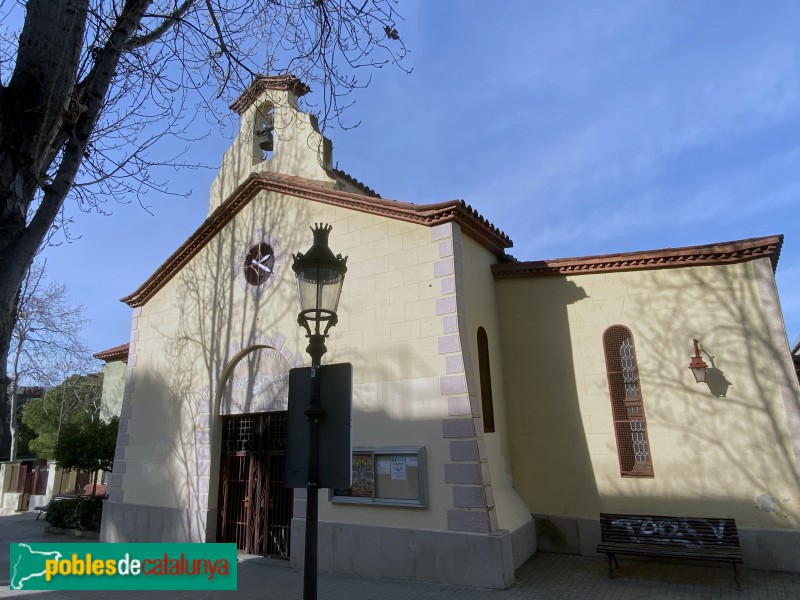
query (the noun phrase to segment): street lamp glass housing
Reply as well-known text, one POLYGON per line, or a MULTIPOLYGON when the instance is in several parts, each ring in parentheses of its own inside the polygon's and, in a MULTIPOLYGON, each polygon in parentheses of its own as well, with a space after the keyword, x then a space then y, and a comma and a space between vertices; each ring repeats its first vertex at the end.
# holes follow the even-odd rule
POLYGON ((313 229, 314 241, 312 246, 305 254, 301 253, 294 255, 292 268, 297 277, 299 298, 301 310, 297 320, 307 331, 309 335, 313 333, 325 335, 330 327, 337 323, 336 313, 346 271, 346 257, 333 254, 328 245, 328 239, 331 229, 330 225, 317 224, 313 229))
POLYGON ((693 339, 695 354, 691 359, 689 367, 693 374, 697 383, 703 383, 706 381, 708 365, 701 357, 699 347, 699 343, 697 339, 693 339))

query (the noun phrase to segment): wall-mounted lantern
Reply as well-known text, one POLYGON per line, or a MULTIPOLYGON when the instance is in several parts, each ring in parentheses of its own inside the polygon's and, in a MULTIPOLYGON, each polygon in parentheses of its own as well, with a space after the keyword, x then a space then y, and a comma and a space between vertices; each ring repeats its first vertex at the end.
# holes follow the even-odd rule
POLYGON ((698 339, 693 339, 694 350, 695 354, 691 359, 689 366, 694 376, 697 383, 702 383, 706 382, 708 365, 703 359, 700 354, 700 345, 698 339))

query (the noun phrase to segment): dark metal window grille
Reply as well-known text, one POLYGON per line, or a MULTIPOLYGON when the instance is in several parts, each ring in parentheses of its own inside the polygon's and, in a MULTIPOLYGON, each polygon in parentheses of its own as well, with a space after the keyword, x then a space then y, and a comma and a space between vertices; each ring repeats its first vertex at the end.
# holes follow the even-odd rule
POLYGON ((266 452, 270 453, 285 452, 286 446, 286 426, 287 420, 285 414, 261 414, 227 418, 223 435, 223 447, 225 452, 266 452))
POLYGON ((620 325, 614 325, 606 330, 603 339, 609 389, 611 400, 621 475, 632 477, 653 477, 653 468, 637 362, 632 333, 628 328, 620 325))
POLYGON ((224 433, 224 447, 226 452, 244 452, 252 449, 253 433, 253 417, 239 417, 226 420, 226 429, 224 433))
POLYGON ((293 497, 292 490, 284 486, 287 413, 265 413, 224 418, 221 469, 221 482, 219 494, 220 514, 218 524, 218 541, 235 542, 240 550, 249 553, 289 559, 290 551, 290 531, 293 497))

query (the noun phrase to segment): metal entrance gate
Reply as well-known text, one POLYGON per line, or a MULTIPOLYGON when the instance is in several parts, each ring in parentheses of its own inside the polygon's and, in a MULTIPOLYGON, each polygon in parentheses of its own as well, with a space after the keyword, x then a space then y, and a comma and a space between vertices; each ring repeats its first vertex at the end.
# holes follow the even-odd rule
POLYGON ((236 543, 238 549, 246 553, 288 559, 290 548, 290 526, 292 515, 292 490, 284 487, 287 412, 224 417, 219 497, 218 541, 236 543))

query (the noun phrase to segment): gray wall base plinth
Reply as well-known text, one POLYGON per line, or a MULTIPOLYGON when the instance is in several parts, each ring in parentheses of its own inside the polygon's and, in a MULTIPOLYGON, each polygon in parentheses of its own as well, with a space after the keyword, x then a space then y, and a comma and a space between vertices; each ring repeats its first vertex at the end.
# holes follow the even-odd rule
MULTIPOLYGON (((800 573, 800 530, 775 530, 738 527, 738 531, 746 568, 764 570, 800 573)), ((600 541, 600 529, 599 520, 535 514, 537 548, 541 551, 591 556, 596 555, 596 548, 600 541)))
MULTIPOLYGON (((344 574, 364 575, 462 585, 485 588, 504 589, 514 583, 514 572, 535 550, 535 536, 532 521, 514 532, 503 531, 489 534, 418 530, 325 522, 320 522, 318 532, 318 567, 320 571, 344 574)), ((293 519, 291 527, 291 568, 303 569, 305 525, 304 519, 293 519)))
POLYGON ((100 535, 101 542, 203 542, 208 541, 206 536, 208 516, 208 511, 141 505, 108 501, 104 501, 100 535))
POLYGON ((515 570, 524 564, 537 550, 537 541, 536 534, 535 523, 532 519, 519 528, 511 532, 511 537, 514 566, 515 570))
POLYGON ((600 541, 600 531, 599 520, 538 514, 533 514, 536 530, 537 549, 546 552, 583 555, 594 555, 596 548, 600 541))
POLYGON ((784 530, 774 530, 743 528, 738 528, 739 535, 744 557, 744 567, 772 571, 779 571, 800 573, 800 531, 784 530))

